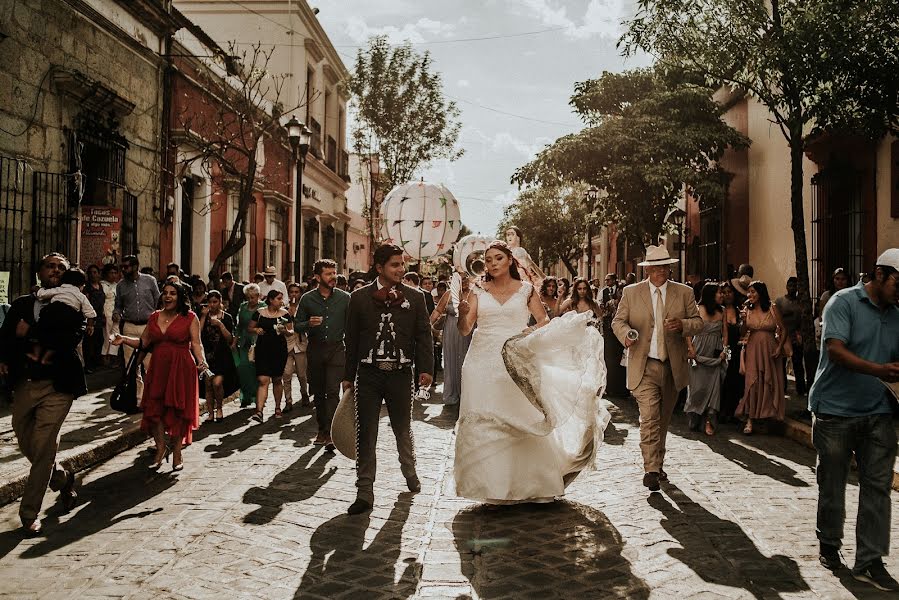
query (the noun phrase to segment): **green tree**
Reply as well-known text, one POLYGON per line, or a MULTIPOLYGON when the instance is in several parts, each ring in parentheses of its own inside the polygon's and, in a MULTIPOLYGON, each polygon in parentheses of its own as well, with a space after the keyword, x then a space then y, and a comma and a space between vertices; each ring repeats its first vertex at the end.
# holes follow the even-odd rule
POLYGON ((717 163, 727 147, 746 147, 749 140, 720 120, 723 108, 711 99, 712 89, 689 80, 678 71, 642 69, 619 73, 604 72, 598 79, 577 83, 570 103, 587 125, 584 130, 561 138, 541 152, 534 160, 516 171, 511 180, 521 185, 557 185, 569 182, 583 182, 606 192, 596 201, 594 217, 599 224, 614 223, 619 231, 646 244, 653 243, 666 228, 665 217, 677 204, 685 189, 706 205, 713 205, 725 198, 730 177, 717 163))
POLYGON ((358 50, 355 67, 347 86, 353 98, 356 121, 352 134, 355 151, 364 155, 377 154, 384 167, 379 182, 385 192, 402 183, 409 181, 421 170, 437 159, 457 160, 462 154, 462 150, 456 147, 461 126, 458 119, 460 113, 455 103, 444 98, 441 75, 433 71, 430 53, 417 54, 408 42, 399 46, 391 46, 386 36, 376 36, 369 40, 367 48, 358 50))
POLYGON ((824 132, 851 132, 875 141, 889 131, 896 132, 899 109, 899 89, 896 82, 899 69, 899 4, 896 0, 755 0, 638 0, 638 12, 621 41, 627 54, 642 50, 654 55, 662 64, 676 66, 714 86, 731 86, 752 95, 769 110, 789 148, 791 165, 790 201, 796 272, 799 281, 804 338, 811 339, 808 256, 803 199, 803 156, 809 142, 824 132))
POLYGON ((582 253, 581 245, 586 241, 587 208, 584 202, 584 196, 587 186, 582 184, 551 186, 533 186, 522 191, 516 200, 506 207, 497 231, 497 239, 504 239, 504 231, 511 225, 519 226, 524 236, 524 246, 536 261, 548 264, 561 260, 573 277, 577 275, 577 270, 573 264, 582 253))

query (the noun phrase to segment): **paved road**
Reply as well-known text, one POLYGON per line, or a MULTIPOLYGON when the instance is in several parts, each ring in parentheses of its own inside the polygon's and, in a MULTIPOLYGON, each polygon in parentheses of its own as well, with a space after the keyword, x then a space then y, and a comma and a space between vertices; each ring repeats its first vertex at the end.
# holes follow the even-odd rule
MULTIPOLYGON (((61 516, 48 495, 45 539, 23 540, 17 530, 16 504, 0 508, 0 596, 20 598, 449 598, 453 599, 546 598, 835 598, 878 597, 845 576, 836 578, 817 564, 814 530, 815 498, 812 452, 786 439, 724 433, 711 439, 684 431, 681 418, 669 445, 669 485, 650 497, 642 487, 635 408, 623 400, 609 406, 615 416, 602 451, 603 467, 576 480, 566 500, 551 505, 487 508, 453 497, 452 488, 453 415, 437 401, 416 407, 415 436, 423 491, 416 495, 405 492, 386 416, 382 421, 376 506, 370 516, 346 516, 344 511, 355 495, 353 463, 311 446, 315 423, 309 411, 294 412, 291 419, 249 425, 247 412, 231 413, 224 423, 204 427, 185 454, 186 468, 180 475, 147 473, 148 458, 136 448, 86 473, 81 486, 82 505, 61 516)), ((856 486, 848 510, 854 521, 856 486)), ((845 550, 852 557, 852 539, 845 550)))

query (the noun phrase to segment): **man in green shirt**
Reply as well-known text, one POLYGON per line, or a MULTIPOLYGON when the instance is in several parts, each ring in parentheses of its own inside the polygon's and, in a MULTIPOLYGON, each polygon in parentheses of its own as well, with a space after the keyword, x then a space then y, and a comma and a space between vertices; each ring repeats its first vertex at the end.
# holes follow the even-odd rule
POLYGON ((346 318, 350 297, 348 293, 335 287, 337 280, 337 265, 333 260, 321 259, 314 264, 313 271, 317 286, 302 296, 295 318, 295 330, 307 334, 309 341, 307 352, 309 388, 313 396, 318 429, 314 445, 325 445, 330 452, 334 450, 330 432, 331 423, 339 400, 339 389, 345 366, 345 352, 344 337, 346 318))

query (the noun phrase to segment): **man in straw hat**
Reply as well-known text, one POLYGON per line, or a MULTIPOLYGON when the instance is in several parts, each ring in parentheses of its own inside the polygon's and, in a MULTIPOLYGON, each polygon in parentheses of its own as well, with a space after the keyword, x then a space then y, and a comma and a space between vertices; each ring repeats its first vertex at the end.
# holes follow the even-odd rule
POLYGON ((615 335, 628 350, 627 385, 637 400, 640 416, 640 445, 644 463, 643 484, 652 492, 660 489, 660 480, 668 480, 663 467, 668 426, 678 397, 678 392, 688 384, 689 374, 685 337, 699 333, 703 326, 695 301, 693 290, 688 286, 668 280, 670 267, 679 261, 670 257, 666 247, 649 245, 645 260, 638 265, 644 268, 648 279, 625 288, 612 324, 615 335))

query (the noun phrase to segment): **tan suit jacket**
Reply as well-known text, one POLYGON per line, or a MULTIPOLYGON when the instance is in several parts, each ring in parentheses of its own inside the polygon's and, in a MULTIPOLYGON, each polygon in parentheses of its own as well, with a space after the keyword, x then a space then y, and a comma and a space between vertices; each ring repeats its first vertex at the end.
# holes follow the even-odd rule
MULTIPOLYGON (((639 340, 629 349, 627 371, 627 386, 631 391, 638 387, 643 377, 649 352, 651 338, 655 325, 654 312, 648 279, 625 288, 612 323, 613 333, 624 345, 628 330, 633 329, 639 331, 639 340)), ((685 336, 694 336, 702 330, 703 323, 698 311, 692 288, 669 280, 665 298, 665 318, 680 318, 684 327, 682 332, 665 332, 665 339, 668 356, 675 384, 679 391, 689 384, 689 370, 687 362, 687 348, 685 336)))

